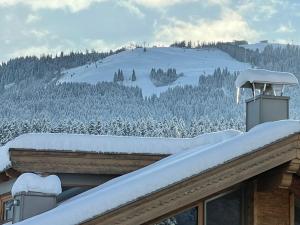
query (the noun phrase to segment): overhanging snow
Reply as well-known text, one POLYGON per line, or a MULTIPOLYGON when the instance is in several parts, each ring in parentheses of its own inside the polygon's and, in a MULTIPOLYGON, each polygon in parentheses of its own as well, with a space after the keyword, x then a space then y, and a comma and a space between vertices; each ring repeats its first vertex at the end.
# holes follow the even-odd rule
POLYGON ((272 71, 261 69, 247 69, 249 70, 241 71, 235 82, 235 86, 238 88, 243 88, 248 83, 273 84, 294 85, 298 84, 298 81, 294 74, 283 72, 272 71))

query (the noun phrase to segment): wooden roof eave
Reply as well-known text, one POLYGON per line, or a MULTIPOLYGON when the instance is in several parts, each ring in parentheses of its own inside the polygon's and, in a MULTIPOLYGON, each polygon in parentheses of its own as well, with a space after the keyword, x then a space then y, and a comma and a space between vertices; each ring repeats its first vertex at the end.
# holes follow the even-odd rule
POLYGON ((294 159, 300 159, 300 134, 295 134, 282 139, 256 150, 215 167, 177 183, 164 188, 148 195, 109 211, 96 217, 81 223, 85 225, 105 225, 109 224, 136 225, 147 223, 177 210, 183 208, 209 196, 219 192, 242 182, 250 178, 258 175, 278 166, 288 162, 294 159))
POLYGON ((12 168, 23 173, 24 172, 62 173, 81 174, 90 174, 113 175, 122 175, 136 170, 146 166, 168 156, 165 154, 139 154, 135 153, 131 154, 121 153, 106 153, 74 151, 43 150, 27 149, 21 149, 11 148, 9 151, 12 164, 12 168))

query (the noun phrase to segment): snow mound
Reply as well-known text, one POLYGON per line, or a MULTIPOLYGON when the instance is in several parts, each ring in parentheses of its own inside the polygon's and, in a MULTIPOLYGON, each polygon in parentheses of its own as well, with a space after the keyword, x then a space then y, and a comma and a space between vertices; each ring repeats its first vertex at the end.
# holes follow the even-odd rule
POLYGON ((137 86, 141 88, 144 96, 151 96, 153 93, 158 95, 168 89, 176 86, 193 85, 198 85, 199 75, 211 75, 218 67, 227 69, 232 72, 244 70, 252 67, 249 64, 240 62, 234 59, 226 53, 217 49, 189 49, 166 47, 161 48, 147 48, 146 52, 141 48, 124 51, 118 54, 110 56, 95 63, 71 69, 65 71, 63 77, 57 82, 59 83, 68 82, 66 83, 81 82, 93 84, 104 81, 112 83, 114 74, 119 69, 123 70, 124 78, 123 85, 130 86, 137 86), (170 68, 174 68, 177 70, 177 74, 183 73, 183 76, 179 78, 171 84, 166 86, 156 87, 152 82, 150 78, 150 72, 152 68, 158 69, 160 68, 165 71, 170 68), (135 70, 137 81, 131 81, 130 79, 133 69, 135 70))
POLYGON ((19 223, 17 225, 50 225, 54 224, 73 225, 89 219, 137 199, 175 183, 211 168, 248 153, 266 145, 298 132, 300 132, 300 121, 285 120, 261 124, 247 132, 217 144, 206 147, 193 148, 168 157, 144 168, 117 178, 77 196, 69 200, 55 208, 42 214, 19 223))
POLYGON ((240 88, 247 84, 248 82, 252 83, 269 84, 277 84, 290 85, 294 85, 298 84, 298 80, 297 80, 296 76, 290 73, 284 72, 271 71, 262 69, 247 69, 249 70, 242 71, 238 76, 235 82, 236 88, 240 88))
POLYGON ((13 185, 11 192, 12 192, 12 196, 16 196, 14 195, 24 192, 36 192, 45 194, 49 194, 58 195, 62 192, 61 183, 60 179, 55 175, 51 175, 46 177, 42 177, 36 174, 30 173, 25 173, 21 175, 17 178, 17 179, 13 185))

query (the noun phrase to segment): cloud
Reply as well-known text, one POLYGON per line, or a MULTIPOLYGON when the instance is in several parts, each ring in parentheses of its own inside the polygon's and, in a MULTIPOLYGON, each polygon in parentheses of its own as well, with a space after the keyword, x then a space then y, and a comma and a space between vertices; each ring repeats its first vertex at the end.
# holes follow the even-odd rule
POLYGON ((33 29, 31 30, 27 33, 39 39, 41 39, 45 37, 50 36, 50 32, 47 30, 41 30, 33 29))
POLYGON ((282 23, 276 31, 278 33, 292 33, 296 31, 296 29, 292 26, 291 22, 287 22, 289 23, 285 25, 283 24, 282 23))
POLYGON ((173 5, 181 3, 191 2, 196 0, 131 0, 132 3, 135 3, 139 5, 151 8, 162 7, 170 6, 173 5))
POLYGON ((25 5, 29 7, 34 10, 45 9, 53 9, 51 10, 61 9, 68 10, 72 12, 76 12, 89 8, 92 4, 105 1, 106 0, 0 0, 0 7, 7 7, 16 5, 20 4, 25 5))
POLYGON ((25 22, 26 24, 30 24, 36 22, 40 20, 40 17, 36 15, 32 14, 29 14, 26 19, 25 22))
POLYGON ((228 41, 244 39, 249 40, 254 40, 260 36, 258 32, 250 28, 246 21, 237 13, 228 9, 224 9, 222 13, 221 18, 214 20, 204 20, 204 19, 193 22, 188 22, 180 20, 174 18, 170 19, 168 24, 166 25, 159 26, 156 32, 155 36, 157 41, 163 42, 168 44, 176 40, 186 40, 206 42, 215 41, 228 41))
POLYGON ((80 50, 87 49, 92 49, 98 51, 108 51, 113 50, 119 47, 120 46, 116 46, 118 45, 108 43, 101 39, 84 39, 82 43, 82 49, 80 50))
POLYGON ((256 1, 258 0, 251 1, 247 0, 249 1, 244 1, 240 3, 237 7, 237 10, 240 14, 245 15, 249 15, 252 20, 257 21, 267 20, 272 18, 278 11, 278 8, 283 6, 280 5, 283 4, 279 1, 256 1))
POLYGON ((131 1, 121 0, 122 1, 118 1, 118 5, 127 9, 133 14, 141 18, 144 18, 145 16, 138 7, 134 5, 131 1))
POLYGON ((150 8, 160 8, 172 6, 177 4, 181 4, 193 2, 197 2, 205 4, 210 4, 223 5, 227 4, 232 1, 230 0, 128 0, 132 3, 134 3, 138 5, 150 8))
POLYGON ((19 49, 13 52, 8 55, 8 58, 12 58, 24 56, 39 56, 47 54, 51 54, 53 55, 57 54, 63 50, 63 48, 58 46, 58 47, 53 48, 46 45, 43 45, 39 46, 33 46, 26 48, 19 49))

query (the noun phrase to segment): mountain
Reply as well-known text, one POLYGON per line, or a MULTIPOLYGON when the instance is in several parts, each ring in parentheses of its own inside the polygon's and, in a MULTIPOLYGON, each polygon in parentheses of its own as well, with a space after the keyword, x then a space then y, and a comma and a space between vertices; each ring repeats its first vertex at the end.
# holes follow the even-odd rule
POLYGON ((131 50, 127 50, 105 58, 94 63, 87 64, 82 66, 64 71, 63 76, 59 79, 59 83, 67 83, 82 82, 92 84, 104 81, 112 82, 114 77, 114 73, 121 69, 124 75, 124 81, 121 83, 127 86, 136 86, 141 88, 144 96, 151 96, 153 93, 158 95, 171 87, 187 85, 198 85, 199 75, 211 75, 218 68, 226 68, 231 72, 243 70, 251 67, 251 65, 247 63, 243 63, 236 60, 223 51, 215 48, 208 48, 194 49, 165 47, 157 48, 153 47, 145 50, 142 48, 138 48, 131 50), (154 85, 150 77, 151 68, 160 69, 166 71, 171 68, 175 68, 178 74, 183 74, 179 78, 172 83, 164 86, 158 86, 154 85), (131 81, 130 79, 134 69, 137 78, 136 81, 131 81))
MULTIPOLYGON (((30 57, 22 57, 14 59, 0 65, 0 145, 23 133, 34 132, 58 132, 121 135, 182 137, 192 137, 202 133, 228 129, 245 130, 245 111, 244 104, 236 104, 234 81, 236 77, 234 71, 250 67, 289 72, 294 73, 300 80, 300 47, 295 45, 287 45, 283 47, 268 45, 261 52, 241 47, 239 43, 208 43, 194 48, 185 46, 176 48, 153 48, 128 50, 124 48, 114 52, 99 53, 95 52, 61 54, 56 56, 30 57), (170 80, 155 85, 151 82, 161 74, 170 80), (123 81, 113 81, 118 69, 123 81), (129 80, 134 69, 137 78, 134 82, 129 80), (152 72, 152 67, 156 67, 156 73, 152 72), (149 97, 153 93, 161 94, 149 97), (167 90, 168 87, 175 87, 167 90)), ((290 119, 300 119, 300 87, 291 87, 286 90, 285 94, 291 97, 290 108, 290 119)))

